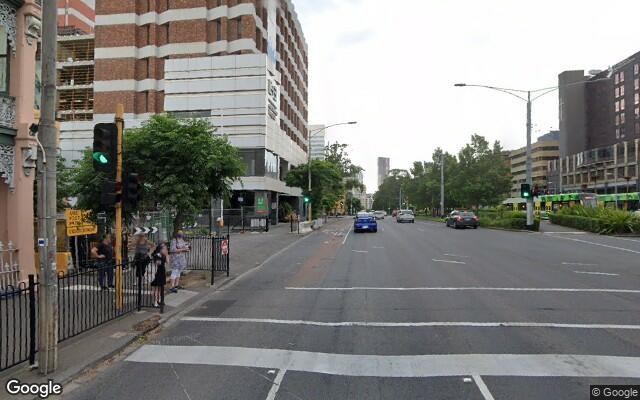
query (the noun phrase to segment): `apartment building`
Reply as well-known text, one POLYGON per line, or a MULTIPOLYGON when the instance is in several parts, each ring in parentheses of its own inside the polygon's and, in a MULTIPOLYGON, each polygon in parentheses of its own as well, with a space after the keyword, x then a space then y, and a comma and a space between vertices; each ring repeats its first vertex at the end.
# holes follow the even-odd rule
POLYGON ((94 8, 95 0, 57 0, 58 16, 58 35, 80 34, 81 35, 93 33, 95 24, 95 12, 94 8))
POLYGON ((325 160, 326 136, 324 129, 325 129, 325 125, 310 125, 309 130, 312 134, 310 138, 310 147, 311 159, 316 160, 325 160))
MULTIPOLYGON (((532 177, 533 187, 543 191, 548 188, 548 177, 549 161, 556 160, 559 156, 559 131, 553 131, 538 138, 536 142, 532 144, 532 177)), ((526 183, 526 147, 524 147, 510 152, 510 165, 512 178, 511 197, 520 197, 520 188, 522 183, 526 183)))
POLYGON ((389 174, 390 168, 390 159, 388 158, 382 157, 378 157, 377 164, 378 188, 380 187, 386 178, 389 174))

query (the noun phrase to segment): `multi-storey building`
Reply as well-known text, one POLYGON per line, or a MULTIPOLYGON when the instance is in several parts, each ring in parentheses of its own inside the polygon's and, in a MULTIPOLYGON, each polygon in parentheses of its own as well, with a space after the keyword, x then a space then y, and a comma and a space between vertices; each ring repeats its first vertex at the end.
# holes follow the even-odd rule
POLYGON ((637 53, 604 71, 590 71, 586 76, 582 70, 562 72, 559 76, 560 159, 549 163, 551 179, 559 190, 564 192, 584 190, 595 191, 600 193, 627 190, 640 191, 640 182, 638 175, 638 144, 640 140, 640 53, 637 53))
POLYGON ((378 179, 378 187, 380 187, 386 178, 389 174, 390 168, 390 159, 388 158, 382 157, 378 157, 377 165, 378 179))
MULTIPOLYGON (((542 190, 546 189, 548 185, 548 162, 559 158, 559 131, 553 131, 538 138, 536 142, 532 144, 532 179, 533 187, 542 190)), ((524 147, 510 152, 510 166, 512 178, 511 197, 520 197, 520 188, 522 183, 526 183, 526 147, 524 147)))
POLYGON ((183 0, 179 1, 153 0, 119 1, 97 0, 96 4, 94 110, 94 121, 109 121, 113 119, 116 103, 124 104, 126 127, 137 126, 156 113, 167 112, 180 116, 195 116, 207 118, 240 149, 248 174, 234 187, 241 195, 243 205, 254 205, 260 213, 270 213, 275 221, 278 200, 282 199, 299 205, 300 189, 287 187, 283 180, 290 167, 305 162, 307 149, 307 121, 308 65, 307 46, 291 0, 183 0))
POLYGON ((58 16, 58 35, 83 34, 88 34, 93 33, 95 22, 94 0, 57 0, 58 16))
POLYGON ((323 125, 310 125, 309 130, 312 134, 309 140, 310 142, 310 151, 311 159, 316 160, 324 160, 325 158, 326 137, 324 129, 326 127, 323 125))

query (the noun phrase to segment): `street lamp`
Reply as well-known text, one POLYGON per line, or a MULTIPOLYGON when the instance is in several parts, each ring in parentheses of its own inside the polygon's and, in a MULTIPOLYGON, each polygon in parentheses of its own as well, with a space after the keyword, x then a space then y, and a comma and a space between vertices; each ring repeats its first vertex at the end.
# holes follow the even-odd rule
MULTIPOLYGON (((315 130, 309 132, 308 137, 308 144, 307 148, 308 158, 307 162, 308 176, 308 194, 311 195, 311 137, 324 131, 329 128, 342 125, 352 125, 357 123, 357 121, 350 121, 348 122, 336 123, 325 127, 319 128, 315 130)), ((311 200, 307 202, 307 219, 310 223, 311 220, 311 200)))

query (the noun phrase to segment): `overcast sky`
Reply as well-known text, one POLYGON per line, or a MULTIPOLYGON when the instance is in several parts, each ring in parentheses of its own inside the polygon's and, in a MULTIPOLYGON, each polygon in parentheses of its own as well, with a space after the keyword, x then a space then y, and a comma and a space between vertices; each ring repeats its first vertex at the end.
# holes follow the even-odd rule
MULTIPOLYGON (((409 168, 414 160, 430 160, 432 151, 439 146, 450 152, 457 152, 474 132, 499 141, 509 150, 526 144, 525 103, 502 93, 476 88, 454 88, 453 83, 462 82, 526 89, 534 89, 556 85, 560 71, 575 69, 605 69, 640 50, 637 21, 640 10, 640 0, 612 0, 607 2, 588 0, 394 0, 293 0, 308 43, 310 63, 309 122, 327 124, 357 119, 359 125, 333 128, 327 132, 329 140, 347 143, 353 160, 365 168, 365 181, 368 192, 375 192, 377 183, 377 156, 391 157, 391 168, 409 168)), ((534 138, 558 127, 557 94, 553 93, 538 100, 533 107, 534 138)))

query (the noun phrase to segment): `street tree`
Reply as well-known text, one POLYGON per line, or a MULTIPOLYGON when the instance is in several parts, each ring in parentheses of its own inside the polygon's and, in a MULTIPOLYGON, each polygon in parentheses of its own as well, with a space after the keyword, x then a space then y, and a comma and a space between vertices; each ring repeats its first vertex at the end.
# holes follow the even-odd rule
POLYGON ((336 164, 325 160, 313 160, 310 165, 311 169, 311 191, 308 190, 308 174, 309 170, 307 164, 302 164, 290 170, 285 179, 286 184, 291 187, 298 187, 302 188, 304 196, 309 196, 312 203, 312 210, 314 214, 318 213, 322 207, 329 210, 339 200, 343 192, 344 188, 342 180, 342 172, 336 164))

